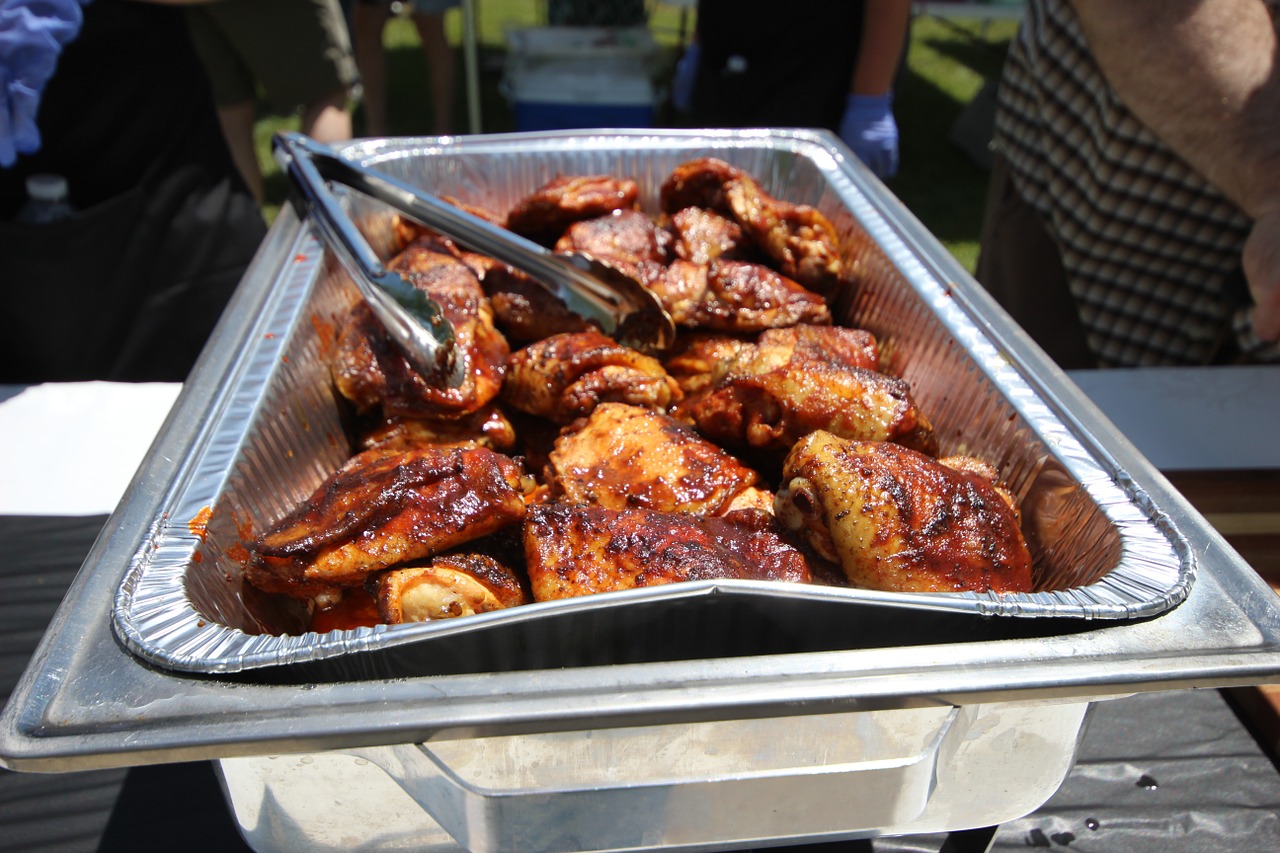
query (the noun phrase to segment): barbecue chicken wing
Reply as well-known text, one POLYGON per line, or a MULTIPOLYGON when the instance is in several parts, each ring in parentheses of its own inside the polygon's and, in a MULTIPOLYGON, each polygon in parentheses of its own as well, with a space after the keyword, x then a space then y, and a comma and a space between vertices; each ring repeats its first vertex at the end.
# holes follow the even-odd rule
POLYGON ((435 557, 425 565, 391 569, 371 576, 365 584, 377 607, 381 622, 389 624, 429 621, 466 616, 526 604, 531 600, 516 572, 492 557, 484 554, 452 553, 435 557))
POLYGON ((678 167, 660 188, 660 202, 665 213, 672 215, 688 207, 706 208, 731 217, 766 255, 771 258, 782 274, 821 294, 831 294, 842 282, 843 269, 838 249, 838 234, 829 220, 814 207, 775 199, 746 173, 713 157, 686 162, 678 167))
POLYGON ((676 324, 685 328, 744 334, 801 323, 814 324, 830 324, 831 316, 824 298, 764 266, 748 262, 716 259, 704 265, 677 259, 659 275, 645 282, 659 299, 676 324))
POLYGON ((777 518, 784 527, 802 534, 820 555, 840 563, 850 583, 857 587, 897 591, 965 591, 1023 592, 1032 590, 1031 561, 1009 493, 992 485, 993 468, 978 460, 952 461, 952 466, 893 443, 849 441, 826 432, 815 432, 798 442, 787 457, 776 501, 777 518))
POLYGON ((560 176, 545 184, 521 200, 508 213, 505 224, 509 230, 551 248, 572 223, 606 215, 618 210, 627 210, 636 208, 640 188, 635 181, 607 176, 560 176))
POLYGON ((501 397, 515 408, 565 424, 587 415, 601 402, 618 402, 664 410, 683 395, 679 387, 656 359, 621 345, 609 337, 596 331, 554 336, 534 343, 511 355, 501 397))
POLYGON ((810 582, 810 571, 802 554, 779 537, 770 514, 743 510, 725 518, 705 518, 646 510, 549 504, 531 507, 523 529, 527 569, 534 600, 543 601, 692 580, 729 578, 810 582))
POLYGON ((723 365, 714 376, 714 389, 687 407, 700 432, 717 441, 768 451, 785 451, 801 437, 820 428, 848 439, 897 442, 934 455, 938 449, 931 425, 912 400, 907 383, 876 371, 878 361, 874 339, 868 332, 840 327, 800 326, 763 332, 754 346, 744 348, 734 360, 723 365))
POLYGON ((460 259, 432 249, 430 239, 410 245, 387 265, 437 302, 455 331, 455 357, 465 359, 465 377, 460 387, 451 387, 444 376, 424 377, 411 366, 363 299, 351 309, 340 332, 331 368, 337 389, 362 413, 380 408, 385 416, 429 417, 460 417, 478 411, 499 393, 509 349, 506 339, 494 326, 492 312, 475 274, 460 259))
POLYGON ((424 447, 403 451, 367 450, 351 458, 308 498, 253 543, 245 579, 260 589, 306 599, 324 595, 337 588, 362 585, 369 574, 407 561, 424 559, 519 522, 524 516, 526 482, 518 465, 510 458, 489 449, 474 447, 424 447))
POLYGON ((647 409, 616 403, 602 403, 586 419, 566 428, 549 454, 548 479, 553 494, 562 502, 597 505, 612 509, 634 508, 717 516, 740 506, 757 506, 771 502, 761 500, 757 473, 668 415, 647 409))

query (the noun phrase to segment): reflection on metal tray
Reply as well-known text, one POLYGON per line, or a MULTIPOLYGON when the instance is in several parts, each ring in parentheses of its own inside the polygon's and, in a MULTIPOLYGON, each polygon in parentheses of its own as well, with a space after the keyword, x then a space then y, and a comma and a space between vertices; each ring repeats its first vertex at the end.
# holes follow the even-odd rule
MULTIPOLYGON (((245 321, 255 324, 229 385, 210 392, 207 418, 118 592, 113 614, 116 632, 131 651, 167 669, 220 674, 289 663, 316 662, 362 652, 387 652, 458 637, 474 644, 461 668, 508 668, 606 661, 578 657, 520 657, 498 651, 493 636, 518 637, 543 649, 567 649, 564 637, 598 628, 606 621, 663 622, 663 609, 682 606, 732 622, 766 611, 773 635, 809 632, 802 649, 849 647, 844 609, 1078 619, 1129 619, 1160 614, 1185 599, 1196 575, 1194 557, 1173 522, 1134 484, 1089 431, 1054 404, 1054 377, 1030 374, 1007 341, 988 333, 988 318, 952 279, 954 267, 938 244, 824 134, 780 131, 668 132, 354 142, 343 153, 421 187, 502 211, 554 175, 608 173, 639 181, 643 209, 656 212, 658 186, 680 162, 714 155, 746 170, 778 198, 815 205, 841 230, 843 259, 858 270, 859 286, 834 306, 838 321, 868 329, 881 341, 884 369, 905 379, 937 430, 945 453, 969 453, 991 460, 1022 502, 1025 532, 1035 560, 1036 592, 1020 594, 900 593, 758 582, 698 582, 531 605, 462 619, 316 634, 288 632, 302 623, 241 584, 243 542, 307 496, 351 452, 324 359, 341 314, 357 295, 348 277, 324 253, 307 223, 292 222, 292 249, 276 267, 252 269, 243 286, 271 289, 263 311, 245 321)), ((377 252, 392 251, 391 215, 376 202, 350 195, 350 213, 377 252)), ((682 658, 694 652, 654 651, 682 658)))

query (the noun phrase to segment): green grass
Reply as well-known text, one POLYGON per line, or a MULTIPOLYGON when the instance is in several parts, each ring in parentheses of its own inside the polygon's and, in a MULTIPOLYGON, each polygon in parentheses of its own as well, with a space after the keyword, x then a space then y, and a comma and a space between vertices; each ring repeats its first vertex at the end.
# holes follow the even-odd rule
MULTIPOLYGON (((997 78, 1006 48, 1017 24, 1010 22, 953 21, 918 16, 913 24, 906 66, 894 103, 901 136, 901 169, 887 186, 970 271, 976 259, 987 177, 986 171, 948 139, 953 125, 985 81, 997 78)), ((426 66, 413 25, 406 19, 393 19, 385 31, 389 70, 388 115, 392 135, 423 135, 430 126, 430 108, 426 86, 426 66)), ((477 25, 480 46, 481 110, 484 132, 507 132, 514 128, 510 107, 498 91, 505 33, 509 28, 537 25, 538 3, 508 0, 484 3, 477 25)), ((297 118, 273 116, 264 112, 255 129, 264 174, 268 220, 272 219, 289 190, 270 154, 270 138, 278 129, 298 129, 297 118)), ((660 3, 650 24, 656 38, 675 55, 681 32, 692 29, 692 16, 682 21, 677 8, 660 3)), ((467 128, 464 74, 459 70, 455 127, 467 128)), ((453 43, 461 43, 461 15, 452 12, 446 21, 453 43)), ((361 114, 356 109, 356 133, 360 134, 361 114)))

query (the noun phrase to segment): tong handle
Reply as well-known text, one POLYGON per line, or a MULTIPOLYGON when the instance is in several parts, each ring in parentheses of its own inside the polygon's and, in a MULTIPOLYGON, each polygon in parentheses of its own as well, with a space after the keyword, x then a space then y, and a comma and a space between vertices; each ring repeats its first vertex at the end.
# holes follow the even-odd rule
POLYGON ((326 146, 296 132, 279 132, 274 139, 274 155, 300 192, 315 224, 389 334, 417 370, 427 377, 443 375, 453 388, 463 383, 465 360, 457 357, 454 330, 439 305, 425 293, 385 266, 343 209, 326 182, 332 180, 360 189, 349 179, 358 174, 326 146))

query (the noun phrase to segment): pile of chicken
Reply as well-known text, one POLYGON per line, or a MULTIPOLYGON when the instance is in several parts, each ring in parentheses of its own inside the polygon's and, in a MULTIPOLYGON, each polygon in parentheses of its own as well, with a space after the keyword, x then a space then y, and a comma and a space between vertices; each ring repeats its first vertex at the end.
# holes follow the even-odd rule
POLYGON ((317 614, 362 600, 371 620, 394 623, 455 617, 539 601, 697 579, 747 578, 908 591, 1029 591, 1032 567, 1015 500, 986 462, 970 457, 937 458, 938 441, 905 382, 879 371, 877 342, 869 332, 832 325, 828 299, 845 283, 832 224, 814 208, 772 198, 748 174, 714 158, 681 164, 661 187, 659 218, 639 211, 637 183, 612 177, 561 177, 538 189, 503 217, 466 207, 556 251, 583 251, 635 278, 655 293, 680 329, 676 345, 666 353, 645 353, 622 346, 518 272, 405 222, 399 226, 405 245, 391 265, 440 304, 455 328, 459 356, 467 358, 466 380, 458 387, 416 373, 361 301, 346 316, 331 362, 334 385, 359 415, 358 451, 312 495, 253 542, 244 577, 258 589, 308 600, 317 614))

